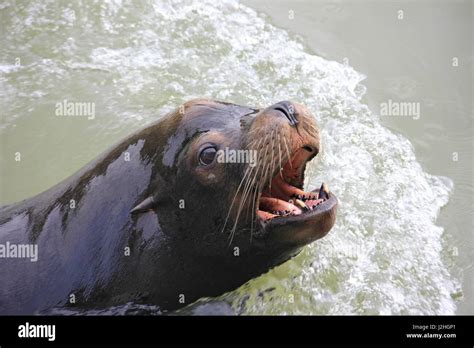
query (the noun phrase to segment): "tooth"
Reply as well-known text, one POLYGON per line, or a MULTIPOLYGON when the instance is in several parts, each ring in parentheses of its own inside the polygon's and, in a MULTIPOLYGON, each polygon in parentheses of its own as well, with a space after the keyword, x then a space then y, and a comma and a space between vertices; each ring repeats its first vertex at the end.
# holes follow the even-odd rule
POLYGON ((307 210, 308 208, 303 201, 299 200, 300 199, 296 199, 294 202, 294 204, 298 206, 302 209, 303 209, 307 210))
POLYGON ((319 191, 319 197, 317 198, 327 199, 329 196, 329 191, 327 185, 324 183, 323 182, 319 191))

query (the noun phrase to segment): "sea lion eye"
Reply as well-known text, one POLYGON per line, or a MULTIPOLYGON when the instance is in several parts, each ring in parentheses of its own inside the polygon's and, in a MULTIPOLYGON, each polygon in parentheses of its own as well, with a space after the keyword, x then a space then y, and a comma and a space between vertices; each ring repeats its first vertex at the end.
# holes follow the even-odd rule
POLYGON ((211 145, 208 146, 202 149, 199 155, 199 163, 202 165, 210 165, 214 160, 216 156, 217 150, 215 146, 211 145))

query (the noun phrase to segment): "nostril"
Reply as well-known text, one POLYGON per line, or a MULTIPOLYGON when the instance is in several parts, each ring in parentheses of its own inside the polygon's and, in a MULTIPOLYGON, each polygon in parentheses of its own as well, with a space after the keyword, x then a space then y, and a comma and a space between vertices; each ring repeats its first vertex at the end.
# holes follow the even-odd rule
POLYGON ((313 153, 311 152, 316 152, 313 148, 307 145, 302 147, 304 148, 302 149, 305 149, 307 151, 313 153))
POLYGON ((297 126, 295 125, 299 122, 298 121, 296 117, 296 113, 294 109, 293 105, 288 102, 281 102, 276 104, 273 108, 274 110, 279 111, 284 114, 289 121, 292 126, 297 126))
POLYGON ((281 107, 276 107, 273 109, 281 112, 282 112, 289 120, 291 116, 290 117, 289 111, 288 111, 281 107))

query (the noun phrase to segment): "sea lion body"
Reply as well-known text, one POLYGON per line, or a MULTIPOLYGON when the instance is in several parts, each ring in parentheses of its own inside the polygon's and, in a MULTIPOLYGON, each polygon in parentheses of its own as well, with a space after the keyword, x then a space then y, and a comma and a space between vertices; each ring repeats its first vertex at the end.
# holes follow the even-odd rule
MULTIPOLYGON (((246 164, 203 164, 201 160, 201 139, 207 137, 221 147, 240 148, 249 142, 246 135, 255 125, 261 110, 232 104, 205 100, 194 100, 156 122, 124 139, 72 176, 54 187, 32 198, 0 209, 0 245, 36 245, 38 253, 36 261, 16 257, 0 258, 0 314, 22 314, 43 313, 56 307, 98 308, 129 302, 156 304, 164 309, 174 309, 190 303, 203 296, 214 296, 235 288, 296 254, 305 244, 326 234, 335 222, 335 205, 330 207, 320 232, 313 237, 287 243, 287 227, 266 221, 249 224, 249 218, 235 218, 236 202, 242 201, 242 181, 246 164), (275 237, 265 237, 265 225, 275 225, 275 237), (279 238, 276 243, 270 242, 273 238, 279 238)), ((309 228, 297 227, 294 234, 308 235, 309 228)), ((208 150, 205 159, 214 154, 208 150)))

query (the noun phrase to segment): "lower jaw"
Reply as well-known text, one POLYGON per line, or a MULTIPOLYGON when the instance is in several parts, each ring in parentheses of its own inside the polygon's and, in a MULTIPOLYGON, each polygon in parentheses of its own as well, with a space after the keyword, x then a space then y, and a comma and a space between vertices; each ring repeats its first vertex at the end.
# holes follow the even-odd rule
POLYGON ((274 249, 290 250, 292 248, 300 248, 326 236, 335 224, 337 207, 337 198, 330 192, 328 200, 318 207, 318 208, 300 215, 273 218, 265 222, 261 222, 263 228, 261 233, 257 236, 264 239, 265 245, 270 246, 274 249))

